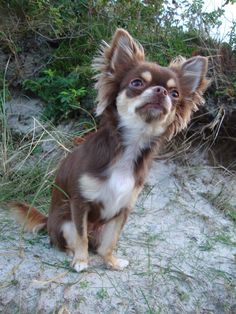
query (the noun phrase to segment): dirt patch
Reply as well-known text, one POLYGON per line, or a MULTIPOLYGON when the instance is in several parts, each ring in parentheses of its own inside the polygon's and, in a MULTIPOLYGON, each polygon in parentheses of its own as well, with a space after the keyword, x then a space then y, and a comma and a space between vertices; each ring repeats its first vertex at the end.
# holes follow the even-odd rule
POLYGON ((106 270, 99 256, 90 254, 90 267, 88 271, 80 274, 74 272, 70 267, 70 258, 50 246, 47 235, 37 235, 25 234, 12 218, 7 211, 1 210, 0 229, 1 244, 0 255, 0 312, 5 313, 19 312, 24 313, 167 313, 235 313, 236 309, 235 295, 236 273, 235 261, 236 253, 235 214, 236 192, 235 178, 225 171, 211 167, 199 156, 194 160, 190 154, 186 159, 191 162, 181 164, 173 161, 161 161, 155 162, 144 190, 123 231, 117 251, 118 256, 128 258, 131 264, 124 272, 106 270), (223 208, 216 206, 224 196, 223 208))

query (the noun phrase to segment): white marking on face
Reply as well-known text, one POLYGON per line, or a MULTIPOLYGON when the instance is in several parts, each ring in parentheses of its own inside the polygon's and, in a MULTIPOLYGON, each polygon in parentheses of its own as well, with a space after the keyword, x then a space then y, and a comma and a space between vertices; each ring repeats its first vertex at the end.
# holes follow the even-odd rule
MULTIPOLYGON (((117 109, 121 116, 125 114, 133 114, 137 115, 135 111, 136 111, 136 109, 140 107, 149 101, 150 101, 149 98, 153 96, 154 92, 155 86, 154 87, 150 87, 144 90, 141 95, 136 96, 131 98, 126 96, 126 90, 122 91, 118 96, 116 100, 117 108, 117 109)), ((166 108, 169 112, 171 105, 171 100, 169 96, 167 94, 165 104, 167 108, 166 108)))
MULTIPOLYGON (((79 184, 83 197, 92 202, 101 202, 104 208, 101 212, 101 219, 110 219, 120 212, 121 209, 126 207, 131 208, 135 202, 141 189, 135 188, 134 169, 135 162, 143 149, 145 149, 149 147, 153 137, 159 136, 165 132, 167 125, 169 125, 170 114, 163 115, 161 120, 156 119, 149 123, 145 122, 142 118, 136 111, 136 109, 148 102, 153 95, 153 89, 156 87, 150 87, 137 97, 130 98, 126 96, 126 90, 122 91, 118 96, 116 101, 118 113, 120 117, 119 126, 124 128, 123 138, 126 149, 119 160, 103 173, 108 178, 104 181, 87 174, 82 175, 79 180, 79 184)), ((165 104, 167 112, 171 112, 172 103, 168 95, 165 104)))
POLYGON ((166 128, 169 124, 170 119, 170 115, 172 104, 171 100, 169 96, 167 96, 165 105, 166 109, 169 114, 164 115, 161 120, 155 119, 150 123, 146 123, 136 111, 136 109, 142 106, 149 101, 149 98, 153 96, 153 89, 156 87, 150 87, 144 91, 140 96, 130 98, 126 96, 126 90, 123 91, 118 95, 116 103, 118 112, 120 116, 120 126, 129 130, 126 134, 127 142, 130 143, 135 141, 139 143, 140 148, 147 147, 147 142, 149 145, 150 138, 154 136, 159 136, 165 132, 166 128))
POLYGON ((168 88, 172 88, 176 87, 176 84, 174 79, 172 78, 167 81, 167 86, 168 88))
POLYGON ((153 94, 153 87, 151 87, 146 89, 145 89, 143 93, 141 95, 134 97, 130 98, 126 96, 126 90, 123 91, 118 95, 116 103, 117 105, 117 109, 121 116, 127 114, 135 114, 135 115, 136 117, 136 113, 135 113, 136 109, 140 107, 145 104, 145 99, 152 96, 153 94))
POLYGON ((146 71, 142 73, 141 76, 146 82, 151 82, 152 78, 152 76, 151 72, 147 71, 146 71))

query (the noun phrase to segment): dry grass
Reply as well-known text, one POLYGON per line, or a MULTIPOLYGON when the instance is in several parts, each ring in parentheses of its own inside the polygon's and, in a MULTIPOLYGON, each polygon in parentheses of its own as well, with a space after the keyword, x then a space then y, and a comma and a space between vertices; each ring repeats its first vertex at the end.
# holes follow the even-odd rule
MULTIPOLYGON (((94 313, 99 308, 100 313, 201 313, 205 312, 221 314, 233 312, 235 308, 235 298, 236 275, 234 270, 235 262, 235 217, 232 211, 235 204, 234 192, 229 188, 235 186, 235 180, 229 171, 209 166, 200 153, 205 146, 201 145, 190 150, 194 140, 185 133, 181 143, 177 141, 171 143, 171 148, 174 152, 173 157, 166 162, 160 161, 153 169, 135 210, 126 225, 119 244, 117 255, 126 256, 131 260, 131 266, 122 273, 108 271, 96 255, 90 255, 91 266, 87 273, 77 274, 70 266, 70 259, 64 254, 50 247, 47 235, 40 234, 36 235, 26 234, 15 223, 7 211, 0 210, 0 237, 2 245, 0 252, 0 309, 3 313, 42 311, 46 313, 94 313)), ((1 177, 0 188, 0 201, 6 201, 14 199, 25 201, 35 205, 45 213, 49 205, 51 187, 58 160, 72 149, 72 139, 74 135, 83 135, 83 131, 63 132, 51 125, 46 126, 35 118, 33 130, 17 143, 13 143, 10 136, 1 157, 1 162, 5 164, 6 175, 1 177), (42 147, 50 143, 51 147, 44 152, 42 147)), ((221 120, 215 123, 216 129, 221 120)))
MULTIPOLYGON (((1 211, 0 227, 1 231, 0 271, 3 275, 0 281, 0 310, 6 313, 19 312, 29 312, 36 308, 44 312, 93 313, 99 307, 101 313, 186 313, 207 311, 211 313, 227 314, 234 310, 234 292, 236 281, 236 275, 234 271, 234 253, 236 241, 231 218, 221 213, 217 206, 223 197, 224 190, 221 194, 219 182, 233 184, 233 176, 227 176, 221 171, 206 164, 198 164, 202 159, 188 161, 188 163, 168 162, 159 161, 152 171, 147 185, 143 192, 135 210, 131 215, 120 240, 117 254, 128 258, 132 265, 122 273, 106 270, 100 259, 95 255, 90 254, 90 268, 86 273, 77 274, 70 266, 70 257, 50 247, 47 235, 40 234, 34 235, 24 233, 15 224, 6 211, 1 211), (218 200, 214 203, 201 193, 207 188, 207 194, 219 195, 218 200)), ((232 195, 231 202, 235 201, 232 195)))

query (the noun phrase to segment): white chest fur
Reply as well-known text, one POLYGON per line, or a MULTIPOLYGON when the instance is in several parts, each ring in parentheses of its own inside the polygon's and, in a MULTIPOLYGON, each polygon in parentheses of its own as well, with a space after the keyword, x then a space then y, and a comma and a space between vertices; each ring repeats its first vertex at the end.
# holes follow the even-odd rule
POLYGON ((104 207, 101 214, 101 219, 109 219, 113 217, 123 208, 132 206, 134 201, 135 187, 135 181, 133 175, 133 169, 132 165, 128 162, 124 160, 120 160, 113 166, 108 170, 108 177, 104 182, 98 179, 89 175, 84 174, 80 179, 79 182, 82 194, 88 201, 102 202, 104 207))
POLYGON ((83 196, 89 201, 102 203, 104 207, 101 214, 103 219, 109 219, 115 216, 122 208, 129 207, 127 208, 133 207, 141 188, 135 187, 134 168, 134 164, 143 149, 149 146, 151 135, 158 135, 154 132, 156 128, 148 130, 150 128, 145 129, 132 123, 130 126, 121 125, 126 129, 124 141, 126 148, 121 158, 112 166, 108 169, 105 174, 107 178, 104 182, 90 175, 84 174, 79 180, 79 185, 83 196))

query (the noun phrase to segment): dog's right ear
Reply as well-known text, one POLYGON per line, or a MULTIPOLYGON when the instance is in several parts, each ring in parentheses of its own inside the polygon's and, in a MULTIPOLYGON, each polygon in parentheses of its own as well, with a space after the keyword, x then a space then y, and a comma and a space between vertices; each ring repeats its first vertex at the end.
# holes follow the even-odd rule
POLYGON ((105 55, 109 63, 110 69, 112 73, 112 71, 117 72, 121 71, 125 72, 138 62, 144 61, 144 51, 142 46, 132 38, 128 32, 123 29, 117 29, 114 35, 110 48, 105 55))
POLYGON ((144 61, 144 52, 143 47, 132 38, 128 32, 123 29, 117 29, 114 35, 110 46, 105 42, 103 42, 99 56, 95 58, 92 65, 95 70, 99 72, 95 77, 97 81, 95 87, 98 91, 97 102, 97 107, 96 111, 97 115, 102 114, 106 107, 114 102, 116 98, 119 87, 119 84, 124 75, 134 66, 138 63, 144 61))

